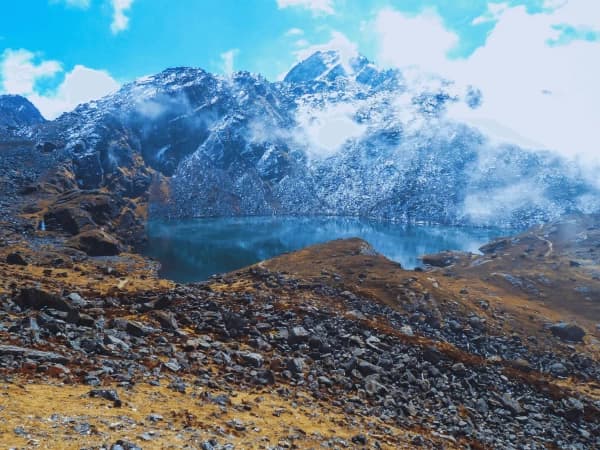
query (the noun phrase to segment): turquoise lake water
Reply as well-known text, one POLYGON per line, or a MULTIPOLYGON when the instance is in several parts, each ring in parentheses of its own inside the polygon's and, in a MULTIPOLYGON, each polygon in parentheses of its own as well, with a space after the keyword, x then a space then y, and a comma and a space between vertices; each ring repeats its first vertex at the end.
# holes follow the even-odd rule
POLYGON ((367 241, 379 252, 410 270, 420 265, 419 255, 446 250, 459 250, 476 252, 481 245, 508 232, 502 229, 398 224, 354 218, 326 217, 238 217, 234 218, 211 218, 169 222, 151 221, 148 225, 149 241, 144 253, 159 260, 162 266, 161 276, 181 283, 206 280, 210 275, 232 271, 275 256, 314 244, 341 238, 359 237, 367 241))

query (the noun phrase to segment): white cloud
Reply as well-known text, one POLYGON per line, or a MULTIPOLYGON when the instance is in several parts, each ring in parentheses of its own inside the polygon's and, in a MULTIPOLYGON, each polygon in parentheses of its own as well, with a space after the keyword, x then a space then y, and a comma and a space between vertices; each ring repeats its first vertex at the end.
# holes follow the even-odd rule
POLYGON ((63 112, 71 110, 79 104, 99 98, 119 88, 119 84, 105 71, 91 69, 81 65, 77 65, 69 72, 65 74, 64 79, 54 92, 48 93, 40 93, 35 84, 42 79, 55 76, 63 72, 61 65, 58 61, 39 61, 35 54, 25 49, 13 50, 8 48, 2 55, 2 59, 0 63, 0 74, 2 81, 3 92, 22 95, 28 98, 40 111, 46 118, 53 119, 63 112))
POLYGON ((438 14, 433 9, 428 9, 416 16, 409 16, 395 10, 387 8, 380 11, 377 15, 373 25, 379 45, 379 62, 388 65, 403 67, 415 66, 427 71, 436 72, 446 65, 448 52, 458 44, 459 38, 455 33, 447 30, 438 14))
POLYGON ((113 34, 116 34, 127 29, 129 24, 129 17, 125 14, 131 7, 134 0, 111 0, 113 9, 113 19, 111 25, 111 30, 113 34))
POLYGON ((306 145, 309 156, 316 158, 326 158, 333 155, 349 140, 358 138, 363 135, 366 130, 366 125, 357 123, 354 119, 358 106, 348 103, 330 104, 324 108, 314 108, 308 105, 300 107, 296 114, 296 119, 298 123, 298 133, 295 137, 301 145, 306 145))
POLYGON ((550 45, 560 31, 556 25, 567 25, 576 29, 600 25, 600 3, 583 0, 571 0, 567 2, 552 2, 543 13, 531 14, 522 6, 504 8, 495 18, 495 26, 482 46, 465 59, 450 59, 447 52, 458 43, 458 36, 445 28, 441 19, 431 11, 411 17, 387 8, 378 14, 374 23, 379 39, 379 62, 403 68, 417 65, 425 70, 439 73, 464 85, 471 84, 483 91, 483 105, 475 111, 462 105, 450 108, 451 117, 470 123, 499 140, 528 146, 538 142, 541 147, 568 155, 583 154, 597 158, 600 152, 597 130, 600 119, 600 91, 597 87, 597 81, 600 77, 600 43, 578 39, 566 41, 559 45, 550 45))
POLYGON ((74 109, 77 105, 101 98, 102 97, 118 90, 120 86, 106 71, 91 69, 81 65, 76 65, 73 70, 67 73, 63 81, 59 86, 55 93, 51 95, 42 95, 35 93, 31 94, 29 98, 45 117, 49 119, 53 119, 62 113, 74 109))
POLYGON ((221 59, 221 69, 224 74, 229 75, 234 72, 234 63, 235 58, 239 52, 239 49, 231 49, 227 51, 220 54, 221 59))
POLYGON ((15 50, 7 49, 2 54, 2 59, 0 63, 0 71, 2 78, 2 83, 4 91, 12 94, 27 95, 33 93, 35 87, 35 83, 40 79, 51 77, 62 71, 60 63, 52 60, 36 62, 36 55, 28 50, 22 49, 15 50))
POLYGON ((282 9, 290 7, 297 7, 306 9, 311 11, 314 15, 324 14, 328 15, 330 14, 334 14, 333 1, 331 0, 277 0, 278 9, 282 9))
POLYGON ((294 36, 300 36, 304 34, 304 32, 302 29, 298 28, 292 28, 288 30, 287 30, 285 34, 285 36, 289 36, 287 37, 294 36))

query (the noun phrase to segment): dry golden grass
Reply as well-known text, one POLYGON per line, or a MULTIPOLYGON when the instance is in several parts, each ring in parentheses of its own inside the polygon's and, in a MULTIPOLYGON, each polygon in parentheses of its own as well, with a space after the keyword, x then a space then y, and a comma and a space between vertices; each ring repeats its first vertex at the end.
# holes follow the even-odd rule
MULTIPOLYGON (((89 387, 78 385, 62 385, 18 380, 14 383, 0 385, 0 444, 1 448, 34 446, 46 449, 77 449, 87 446, 109 444, 121 439, 137 443, 145 449, 160 448, 182 448, 186 443, 197 449, 202 442, 216 435, 221 443, 230 442, 243 449, 264 448, 284 441, 302 448, 319 448, 323 440, 338 438, 351 442, 351 438, 358 433, 366 434, 370 442, 377 440, 384 449, 413 448, 411 441, 418 434, 417 430, 406 430, 370 417, 348 416, 333 406, 318 401, 299 391, 288 399, 272 392, 259 390, 231 392, 209 390, 203 387, 192 388, 185 394, 173 392, 166 388, 140 384, 129 390, 117 389, 123 404, 120 408, 114 407, 110 401, 88 397, 89 387), (213 396, 224 394, 230 396, 231 404, 223 407, 207 399, 207 393, 213 396), (77 422, 90 424, 90 432, 82 435, 72 429, 77 422), (246 428, 243 432, 231 425, 231 420, 240 420, 246 428), (23 427, 29 436, 22 437, 15 434, 15 427, 23 427), (140 434, 151 431, 155 437, 149 441, 142 440, 140 434), (151 414, 160 414, 164 419, 154 423, 147 418, 151 414)), ((447 440, 444 448, 459 448, 447 440)))

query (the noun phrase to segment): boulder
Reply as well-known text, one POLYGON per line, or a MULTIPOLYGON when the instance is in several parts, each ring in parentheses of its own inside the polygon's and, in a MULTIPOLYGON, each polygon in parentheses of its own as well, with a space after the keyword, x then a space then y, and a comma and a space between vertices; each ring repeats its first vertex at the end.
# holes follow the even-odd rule
POLYGON ((564 341, 581 342, 586 333, 581 327, 573 323, 558 322, 560 323, 553 324, 550 328, 552 334, 564 341))
POLYGON ((118 240, 106 232, 99 230, 91 230, 79 234, 68 241, 68 245, 84 252, 90 256, 111 256, 118 255, 121 251, 121 247, 118 240))
POLYGON ((63 364, 67 364, 69 361, 68 357, 52 352, 43 351, 11 345, 0 345, 0 356, 10 356, 31 359, 40 362, 47 362, 63 364))
POLYGON ((168 330, 170 331, 178 329, 178 324, 173 314, 165 311, 156 311, 151 315, 158 321, 160 325, 163 330, 168 330))
POLYGON ((487 254, 497 253, 498 252, 504 250, 510 246, 510 239, 499 239, 482 246, 479 249, 482 253, 487 254))
POLYGON ((16 265, 27 266, 28 264, 27 260, 18 252, 15 252, 8 254, 6 258, 6 262, 7 264, 16 265))
POLYGON ((441 253, 426 255, 421 256, 420 258, 424 264, 431 266, 438 267, 447 267, 457 262, 459 258, 457 254, 453 252, 441 252, 441 253))
POLYGON ((46 308, 50 308, 66 312, 70 312, 74 310, 73 306, 66 300, 59 296, 34 287, 22 288, 15 301, 20 307, 38 309, 46 308))
POLYGON ((263 364, 264 360, 261 354, 249 352, 245 352, 240 355, 245 365, 252 366, 250 367, 260 368, 263 364))
POLYGON ((72 190, 62 195, 53 203, 48 207, 48 211, 44 216, 44 221, 47 230, 54 231, 63 231, 75 236, 83 231, 97 228, 99 226, 111 225, 119 216, 121 210, 125 203, 122 199, 118 199, 116 196, 97 191, 88 191, 72 190))
POLYGON ((292 327, 288 330, 288 341, 291 345, 302 343, 308 341, 310 335, 308 331, 304 327, 300 326, 292 327))

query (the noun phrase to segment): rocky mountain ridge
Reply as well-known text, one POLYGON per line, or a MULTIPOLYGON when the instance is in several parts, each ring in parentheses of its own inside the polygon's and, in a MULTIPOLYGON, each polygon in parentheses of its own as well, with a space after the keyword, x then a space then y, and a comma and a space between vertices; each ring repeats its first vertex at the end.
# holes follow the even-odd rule
POLYGON ((598 189, 578 165, 547 152, 525 150, 514 146, 492 144, 479 131, 448 119, 444 111, 459 101, 475 109, 485 100, 477 89, 469 87, 462 91, 452 82, 439 78, 406 79, 399 70, 381 70, 363 57, 345 58, 337 52, 317 52, 292 68, 282 82, 272 83, 260 76, 241 71, 225 78, 194 68, 174 68, 123 86, 117 93, 81 106, 51 122, 22 127, 19 134, 41 145, 64 153, 79 189, 115 188, 135 198, 151 191, 153 173, 161 178, 150 204, 150 213, 174 218, 223 215, 320 214, 361 216, 399 221, 524 227, 572 213, 598 211, 598 189))
POLYGON ((0 135, 4 134, 8 134, 21 128, 45 122, 44 118, 34 105, 24 97, 17 95, 0 95, 0 135))

